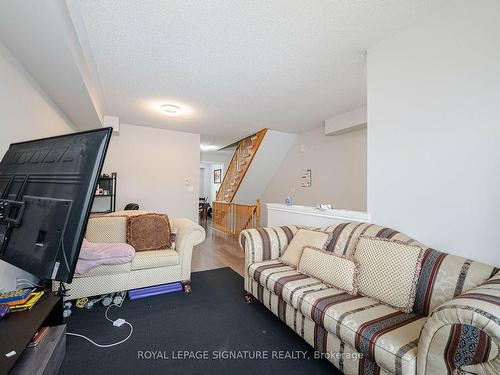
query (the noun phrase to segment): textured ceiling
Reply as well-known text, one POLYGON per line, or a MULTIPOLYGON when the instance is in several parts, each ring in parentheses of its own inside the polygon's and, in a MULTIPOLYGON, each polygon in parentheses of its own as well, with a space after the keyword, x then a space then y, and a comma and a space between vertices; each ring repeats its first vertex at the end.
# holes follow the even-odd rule
POLYGON ((123 123, 200 133, 205 142, 225 143, 265 127, 290 132, 300 132, 320 126, 326 118, 366 104, 366 49, 442 5, 445 0, 269 0, 250 1, 130 0, 80 0, 81 14, 85 25, 91 56, 101 84, 105 102, 110 115, 118 116, 123 123), (174 119, 161 113, 158 106, 163 103, 177 103, 186 111, 174 119))

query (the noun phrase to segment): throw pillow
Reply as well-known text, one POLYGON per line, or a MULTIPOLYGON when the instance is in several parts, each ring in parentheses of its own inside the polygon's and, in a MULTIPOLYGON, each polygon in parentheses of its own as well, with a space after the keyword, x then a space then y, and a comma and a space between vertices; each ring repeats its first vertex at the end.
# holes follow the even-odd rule
POLYGON ((359 292, 364 295, 376 299, 406 313, 411 312, 415 298, 417 284, 424 252, 421 247, 394 240, 360 236, 354 251, 354 258, 359 262, 359 292))
POLYGON ((322 248, 328 238, 328 233, 320 231, 305 229, 301 228, 303 229, 299 229, 290 242, 284 253, 281 257, 280 260, 284 263, 296 268, 298 266, 302 253, 304 246, 309 246, 318 248, 322 248))
POLYGON ((357 263, 353 258, 344 257, 330 252, 326 252, 321 249, 308 246, 305 246, 299 263, 298 270, 303 273, 320 280, 326 284, 333 287, 344 290, 352 295, 356 295, 358 290, 357 279, 357 272, 358 268, 357 263))
POLYGON ((169 249, 171 246, 171 234, 170 223, 167 215, 161 214, 144 214, 140 215, 127 217, 127 234, 126 232, 127 243, 133 246, 136 251, 143 251, 169 249))

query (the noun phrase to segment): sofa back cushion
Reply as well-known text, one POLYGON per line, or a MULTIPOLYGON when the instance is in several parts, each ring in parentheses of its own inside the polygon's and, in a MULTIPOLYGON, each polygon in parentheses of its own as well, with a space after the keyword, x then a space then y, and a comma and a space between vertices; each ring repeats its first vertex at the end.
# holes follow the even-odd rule
POLYGON ((359 262, 359 290, 360 294, 376 299, 404 312, 408 313, 412 311, 416 292, 416 287, 422 263, 423 251, 419 246, 411 245, 399 241, 376 238, 361 236, 358 240, 353 257, 359 262))
POLYGON ((329 286, 344 290, 352 295, 356 295, 358 291, 357 272, 358 268, 357 263, 354 259, 327 252, 321 249, 308 246, 305 246, 302 253, 298 267, 298 271, 305 274, 318 279, 322 281, 329 286))
POLYGON ((361 235, 379 238, 393 239, 407 243, 418 245, 425 249, 420 275, 417 283, 416 294, 413 311, 420 314, 429 315, 436 307, 462 293, 479 285, 487 280, 499 270, 495 267, 461 257, 447 254, 428 247, 406 235, 390 228, 373 224, 354 222, 346 222, 327 227, 323 230, 330 233, 328 240, 325 246, 325 251, 331 251, 337 254, 351 256, 356 243, 361 235))
POLYGON ((427 247, 424 253, 422 268, 418 282, 414 310, 427 315, 442 304, 467 291, 478 286, 486 281, 498 272, 497 268, 462 257, 448 254, 427 247))
POLYGON ((283 254, 280 259, 283 262, 293 267, 297 267, 301 258, 303 249, 305 246, 309 246, 319 248, 323 248, 328 238, 328 233, 321 231, 301 228, 296 233, 283 254))
POLYGON ((359 237, 363 236, 390 239, 406 242, 414 242, 411 238, 399 232, 389 228, 378 225, 358 222, 347 222, 343 223, 337 224, 328 227, 323 230, 329 233, 329 237, 325 246, 325 250, 333 252, 340 255, 348 256, 352 256, 359 237))
POLYGON ((97 217, 92 217, 88 220, 85 238, 89 241, 96 243, 126 243, 126 231, 127 217, 121 216, 115 216, 111 217, 107 216, 99 216, 97 217))

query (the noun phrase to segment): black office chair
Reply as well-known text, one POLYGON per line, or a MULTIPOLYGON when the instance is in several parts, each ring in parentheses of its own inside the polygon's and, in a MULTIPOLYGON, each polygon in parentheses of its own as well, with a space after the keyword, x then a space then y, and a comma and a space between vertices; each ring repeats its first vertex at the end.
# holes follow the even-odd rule
POLYGON ((130 203, 125 206, 124 210, 139 210, 139 205, 136 203, 130 203))

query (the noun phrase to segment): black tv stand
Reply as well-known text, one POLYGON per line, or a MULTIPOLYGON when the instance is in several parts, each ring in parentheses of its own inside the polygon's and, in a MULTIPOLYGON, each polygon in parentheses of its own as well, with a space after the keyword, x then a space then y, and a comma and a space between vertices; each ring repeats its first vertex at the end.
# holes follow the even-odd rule
MULTIPOLYGON (((11 373, 29 373, 27 369, 38 369, 42 365, 53 368, 57 367, 53 373, 57 373, 57 369, 60 365, 65 352, 65 327, 63 323, 63 315, 62 298, 47 291, 31 310, 12 313, 0 321, 0 330, 2 338, 0 342, 0 375, 11 373), (52 327, 36 348, 25 348, 36 332, 43 326, 52 327), (12 352, 16 353, 8 357, 5 355, 12 352)), ((45 373, 42 368, 40 373, 45 373)))

